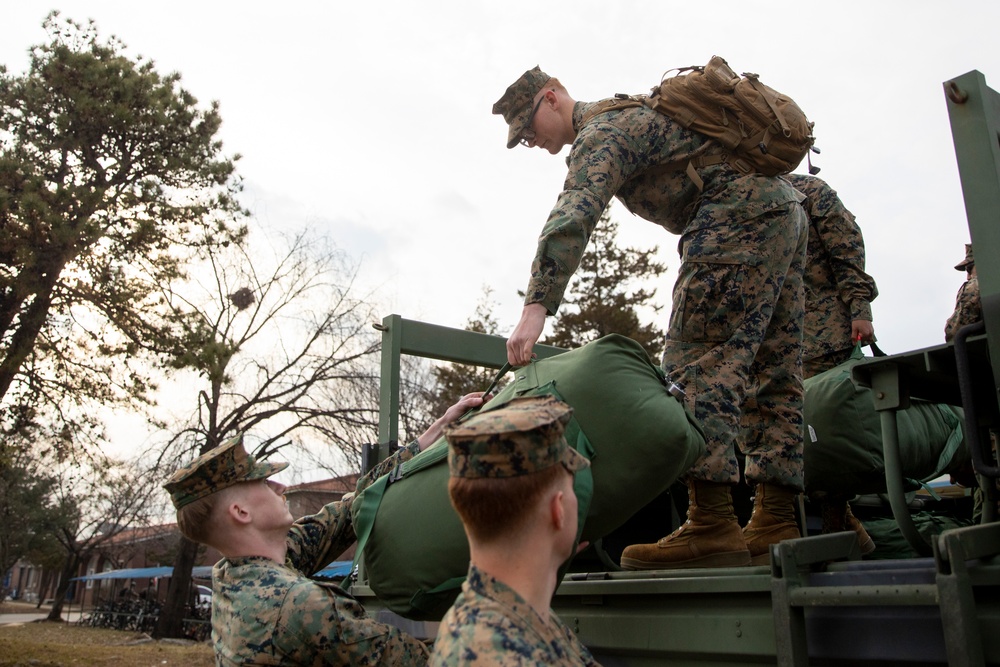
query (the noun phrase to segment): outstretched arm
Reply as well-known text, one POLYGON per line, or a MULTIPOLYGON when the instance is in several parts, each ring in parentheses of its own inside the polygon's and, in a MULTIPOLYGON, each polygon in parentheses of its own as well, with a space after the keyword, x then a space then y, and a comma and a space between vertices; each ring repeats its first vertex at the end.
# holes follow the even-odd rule
POLYGON ((541 303, 532 303, 524 306, 520 320, 506 343, 508 360, 512 366, 526 366, 534 356, 532 350, 543 330, 547 311, 541 303))
POLYGON ((458 402, 451 406, 422 434, 416 439, 421 451, 441 437, 445 426, 459 418, 468 410, 482 405, 487 398, 482 391, 464 395, 458 402))
POLYGON ((359 494, 381 476, 388 473, 396 466, 412 458, 428 446, 439 439, 445 426, 461 416, 466 410, 482 405, 485 399, 484 392, 475 392, 464 396, 453 405, 418 438, 383 461, 358 480, 355 492, 344 495, 342 499, 326 505, 316 514, 299 519, 291 528, 287 540, 287 559, 297 568, 305 572, 317 571, 346 549, 356 539, 353 527, 351 508, 355 495, 359 494))

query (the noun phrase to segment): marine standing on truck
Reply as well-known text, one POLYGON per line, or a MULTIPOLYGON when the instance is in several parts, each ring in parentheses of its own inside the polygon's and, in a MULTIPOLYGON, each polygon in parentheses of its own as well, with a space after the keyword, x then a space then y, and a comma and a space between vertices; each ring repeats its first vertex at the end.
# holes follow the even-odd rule
MULTIPOLYGON (((857 343, 870 343, 875 341, 871 303, 878 295, 875 280, 865 272, 865 249, 863 236, 853 214, 846 208, 834 189, 821 179, 811 175, 790 174, 787 178, 806 198, 802 203, 809 219, 809 227, 806 268, 804 274, 803 379, 808 378, 833 368, 849 360, 857 343)), ((874 551, 874 543, 861 524, 853 515, 847 497, 827 494, 818 499, 825 533, 852 530, 857 534, 862 554, 874 551)))
POLYGON ((573 631, 551 613, 550 602, 558 583, 558 569, 573 553, 578 531, 578 503, 573 486, 575 473, 589 466, 589 461, 569 446, 563 434, 573 409, 552 395, 516 398, 502 408, 484 412, 446 428, 445 436, 449 444, 449 495, 465 529, 470 548, 470 566, 459 596, 442 620, 429 664, 438 667, 473 665, 508 667, 534 665, 553 667, 594 666, 598 664, 573 631))
MULTIPOLYGON (((972 244, 965 244, 965 259, 954 267, 957 271, 966 271, 967 279, 957 292, 954 310, 946 322, 945 331, 945 342, 951 342, 962 327, 982 321, 983 317, 979 285, 972 244)), ((974 498, 973 520, 979 522, 986 496, 978 485, 975 476, 961 481, 962 485, 974 486, 973 494, 974 498)), ((989 433, 993 459, 996 460, 1000 449, 1000 435, 994 430, 990 428, 989 433)), ((1000 479, 994 481, 996 491, 994 495, 996 502, 993 516, 1000 516, 1000 479)))
POLYGON ((863 236, 854 216, 844 205, 834 189, 821 179, 811 175, 791 174, 786 178, 807 198, 801 203, 809 219, 809 233, 806 268, 804 273, 805 303, 803 349, 803 377, 808 378, 848 361, 857 342, 868 343, 875 341, 871 303, 879 295, 874 279, 865 272, 865 248, 863 236))
MULTIPOLYGON (((225 557, 212 568, 212 636, 217 664, 225 667, 249 664, 286 665, 382 665, 389 667, 426 664, 428 651, 421 642, 392 626, 370 619, 361 604, 337 586, 308 578, 331 562, 356 540, 351 515, 352 494, 325 506, 316 514, 293 521, 284 497, 285 486, 268 479, 289 464, 258 462, 246 452, 240 435, 207 452, 173 474, 165 485, 176 508, 179 529, 187 538, 217 548, 225 557)), ((358 493, 397 464, 407 460, 440 437, 444 425, 482 403, 482 393, 465 395, 415 441, 393 454, 357 482, 358 493)))
POLYGON ((955 266, 955 270, 966 271, 967 279, 960 288, 956 296, 955 308, 952 314, 947 320, 945 328, 945 342, 950 342, 961 327, 983 320, 977 274, 974 260, 972 244, 965 244, 966 254, 964 260, 955 266))
POLYGON ((808 222, 800 204, 802 197, 784 178, 739 173, 725 162, 696 168, 702 188, 682 169, 661 169, 663 165, 685 162, 712 150, 714 143, 663 114, 641 105, 588 114, 599 106, 575 101, 560 82, 534 67, 512 84, 492 109, 509 124, 507 148, 520 144, 554 153, 571 144, 565 185, 540 234, 521 318, 507 342, 509 363, 527 365, 548 315, 555 314, 600 215, 615 195, 634 213, 680 235, 681 263, 675 288, 662 368, 684 390, 683 402, 706 432, 707 450, 687 474, 689 505, 687 521, 677 531, 653 544, 627 547, 621 565, 633 569, 740 566, 768 557, 768 544, 800 535, 794 516, 794 499, 802 489, 801 349, 803 308, 802 278, 808 222), (736 444, 747 453, 746 474, 760 501, 747 527, 742 532, 733 509, 731 489, 739 481, 736 444))

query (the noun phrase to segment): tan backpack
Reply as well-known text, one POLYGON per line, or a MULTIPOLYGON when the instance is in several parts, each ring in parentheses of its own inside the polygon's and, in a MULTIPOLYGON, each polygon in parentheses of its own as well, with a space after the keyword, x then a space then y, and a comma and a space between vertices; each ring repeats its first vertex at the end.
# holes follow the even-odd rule
MULTIPOLYGON (((759 173, 770 176, 789 173, 797 167, 810 151, 819 152, 813 145, 812 124, 793 100, 760 82, 757 74, 746 73, 739 77, 722 57, 713 56, 707 65, 679 68, 676 76, 663 78, 648 97, 618 96, 593 108, 587 117, 610 110, 643 104, 667 115, 686 128, 696 131, 716 141, 722 150, 712 150, 683 164, 665 166, 686 170, 701 190, 703 184, 695 169, 725 162, 742 174, 759 173)), ((820 171, 810 163, 809 171, 814 174, 820 171)))
POLYGON ((694 130, 715 140, 733 154, 725 161, 742 173, 756 172, 771 176, 788 173, 795 169, 813 146, 813 125, 792 99, 763 84, 756 74, 746 73, 740 78, 722 57, 713 56, 705 67, 684 68, 675 76, 663 79, 645 103, 669 116, 686 128, 694 130))

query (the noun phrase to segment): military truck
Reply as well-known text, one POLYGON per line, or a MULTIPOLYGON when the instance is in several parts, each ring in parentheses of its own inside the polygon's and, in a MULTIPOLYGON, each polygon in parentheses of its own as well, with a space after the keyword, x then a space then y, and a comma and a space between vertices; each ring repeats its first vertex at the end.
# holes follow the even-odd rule
MULTIPOLYGON (((990 494, 999 472, 989 444, 989 429, 1000 427, 998 395, 1000 372, 1000 263, 993 261, 1000 242, 1000 95, 988 87, 982 74, 974 70, 944 84, 982 298, 984 322, 964 328, 952 343, 901 354, 866 359, 854 368, 853 381, 870 388, 881 421, 888 501, 893 519, 918 557, 861 561, 854 533, 811 535, 772 546, 771 566, 634 572, 620 570, 612 558, 581 559, 587 570, 566 573, 551 605, 603 665, 939 665, 973 666, 1000 663, 1000 526, 988 501, 980 524, 947 530, 929 539, 915 527, 901 475, 896 413, 917 398, 964 408, 966 441, 980 486, 990 494)), ((380 439, 369 458, 383 459, 397 436, 401 355, 411 355, 498 368, 506 358, 504 339, 408 320, 393 314, 375 326, 383 332, 380 439)), ((386 610, 367 584, 362 556, 350 589, 372 613, 418 636, 433 639, 437 623, 411 621, 386 610)), ((560 353, 559 349, 537 346, 540 358, 560 353)))

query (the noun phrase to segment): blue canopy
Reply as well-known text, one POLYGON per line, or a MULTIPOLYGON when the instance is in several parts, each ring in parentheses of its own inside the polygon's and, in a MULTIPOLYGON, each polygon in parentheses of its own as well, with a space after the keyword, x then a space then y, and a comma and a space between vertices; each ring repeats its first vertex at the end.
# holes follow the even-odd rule
POLYGON ((318 572, 313 575, 316 577, 333 579, 338 578, 342 578, 350 574, 352 565, 352 561, 334 561, 318 572))
MULTIPOLYGON (((172 576, 173 568, 168 566, 140 568, 133 568, 114 570, 73 578, 80 581, 93 580, 122 579, 140 579, 145 578, 168 577, 172 576)), ((352 561, 334 561, 318 572, 314 576, 325 578, 341 578, 350 574, 352 561)), ((211 579, 212 566, 197 566, 192 569, 192 578, 211 579)))
MULTIPOLYGON (((145 578, 168 577, 172 576, 173 568, 168 566, 140 568, 133 568, 114 570, 73 578, 80 581, 114 579, 140 579, 145 578)), ((192 569, 192 578, 211 578, 212 566, 197 566, 192 569)))

